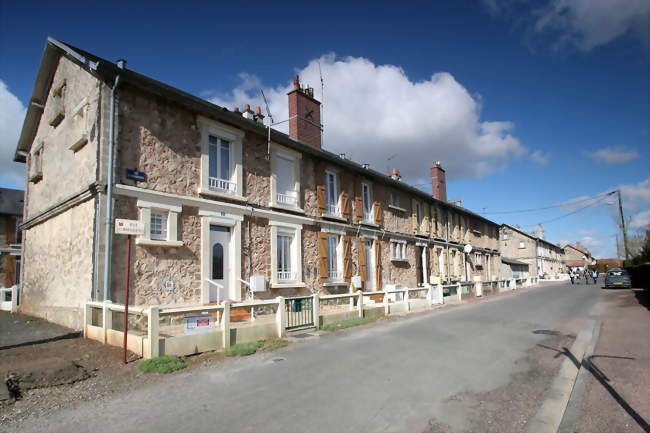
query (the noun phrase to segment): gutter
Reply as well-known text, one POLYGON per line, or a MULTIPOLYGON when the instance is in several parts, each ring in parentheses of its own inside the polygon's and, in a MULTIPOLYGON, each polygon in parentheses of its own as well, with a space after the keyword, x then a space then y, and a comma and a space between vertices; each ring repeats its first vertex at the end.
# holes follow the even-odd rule
MULTIPOLYGON (((116 93, 120 84, 120 79, 121 75, 118 73, 115 78, 110 97, 110 116, 108 138, 108 145, 109 149, 108 154, 107 189, 107 208, 105 226, 105 241, 104 264, 103 291, 103 301, 109 300, 109 294, 111 271, 111 260, 113 237, 112 238, 113 224, 113 215, 114 163, 115 133, 115 125, 116 115, 115 111, 116 93)), ((124 69, 124 60, 117 61, 120 69, 124 69)))

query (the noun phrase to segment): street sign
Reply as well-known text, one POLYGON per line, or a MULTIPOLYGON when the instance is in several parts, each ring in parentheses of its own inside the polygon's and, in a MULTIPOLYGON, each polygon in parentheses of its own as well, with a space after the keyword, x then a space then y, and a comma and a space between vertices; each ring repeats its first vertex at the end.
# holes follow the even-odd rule
POLYGON ((144 234, 144 224, 138 220, 116 219, 115 222, 115 233, 117 234, 134 235, 138 236, 144 234))
POLYGON ((130 179, 141 182, 146 181, 146 173, 139 171, 131 169, 126 169, 127 173, 127 178, 130 179))

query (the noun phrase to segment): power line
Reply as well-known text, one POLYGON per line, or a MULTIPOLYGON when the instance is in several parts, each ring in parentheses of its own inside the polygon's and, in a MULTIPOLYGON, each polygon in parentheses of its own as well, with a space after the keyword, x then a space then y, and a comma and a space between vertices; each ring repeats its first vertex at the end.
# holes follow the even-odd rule
POLYGON ((589 201, 597 199, 601 199, 607 197, 616 193, 616 191, 610 191, 612 192, 605 193, 592 197, 576 200, 570 202, 566 202, 542 207, 526 209, 506 211, 501 211, 487 212, 484 214, 507 214, 518 213, 533 212, 543 210, 551 209, 560 207, 564 207, 589 201))
POLYGON ((596 200, 576 210, 548 220, 533 224, 525 227, 531 227, 536 226, 539 224, 547 224, 572 215, 582 211, 602 201, 610 195, 615 194, 615 191, 600 196, 599 198, 594 197, 589 199, 594 200, 595 198, 596 200))

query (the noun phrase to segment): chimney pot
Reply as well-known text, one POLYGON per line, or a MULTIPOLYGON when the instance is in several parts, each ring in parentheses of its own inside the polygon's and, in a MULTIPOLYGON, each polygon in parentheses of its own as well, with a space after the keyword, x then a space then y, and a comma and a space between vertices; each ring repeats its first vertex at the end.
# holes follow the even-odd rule
POLYGON ((238 106, 235 106, 233 110, 234 112, 239 113, 240 111, 238 106))
POLYGON ((259 106, 258 105, 255 109, 255 114, 257 115, 261 115, 261 107, 259 106))
POLYGON ((246 104, 245 107, 245 111, 251 111, 251 107, 250 104, 246 104))

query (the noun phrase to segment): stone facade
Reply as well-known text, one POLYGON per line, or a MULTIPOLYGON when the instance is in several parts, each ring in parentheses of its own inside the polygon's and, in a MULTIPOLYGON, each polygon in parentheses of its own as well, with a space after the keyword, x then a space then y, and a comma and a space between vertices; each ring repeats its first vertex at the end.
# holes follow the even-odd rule
POLYGON ((362 273, 360 239, 373 240, 374 268, 366 271, 380 277, 376 290, 392 285, 413 286, 430 283, 494 278, 499 267, 498 226, 464 208, 440 201, 397 180, 276 132, 270 133, 252 112, 231 112, 150 80, 108 64, 92 75, 88 65, 105 62, 98 58, 81 64, 71 56, 61 55, 54 67, 44 110, 37 126, 28 161, 30 180, 27 196, 24 309, 76 327, 80 319, 79 307, 86 299, 102 300, 103 251, 105 242, 112 241, 110 300, 123 303, 126 271, 126 236, 116 235, 103 239, 107 201, 104 191, 108 161, 107 134, 110 90, 120 73, 123 80, 116 91, 115 184, 114 218, 138 219, 143 223, 146 232, 134 240, 130 264, 131 303, 138 305, 195 304, 213 302, 209 275, 214 262, 210 230, 229 232, 228 279, 223 290, 227 299, 244 300, 248 295, 246 284, 252 276, 264 276, 267 288, 254 294, 259 298, 350 291, 351 278, 362 273), (274 168, 280 156, 290 161, 297 193, 295 205, 280 203, 277 183, 286 180, 274 168), (342 263, 341 277, 327 271, 327 257, 323 255, 325 232, 342 236, 337 251, 342 263), (337 174, 338 216, 324 212, 323 195, 326 171, 337 174), (290 249, 291 271, 277 270, 279 231, 291 237, 290 249), (372 190, 371 212, 365 221, 358 221, 363 183, 372 190), (405 242, 405 257, 394 257, 393 242, 405 242), (128 177, 127 169, 145 172, 145 178, 137 181, 128 177), (438 251, 454 251, 440 267, 438 251), (424 275, 418 279, 422 247, 425 251, 424 275), (466 256, 461 249, 471 243, 473 252, 466 256), (226 170, 229 176, 212 174, 213 170, 226 170), (89 197, 71 199, 87 189, 89 197), (67 311, 76 315, 74 319, 63 318, 67 311), (382 249, 376 264, 375 250, 382 249))
POLYGON ((93 278, 93 243, 95 200, 89 200, 27 230, 23 234, 24 245, 23 250, 23 273, 20 308, 22 312, 39 316, 51 321, 73 328, 81 329, 84 303, 92 299, 93 278))
POLYGON ((536 238, 514 227, 503 225, 500 228, 500 234, 499 239, 501 255, 506 258, 515 259, 529 265, 528 272, 530 276, 538 276, 537 265, 537 245, 536 238))

